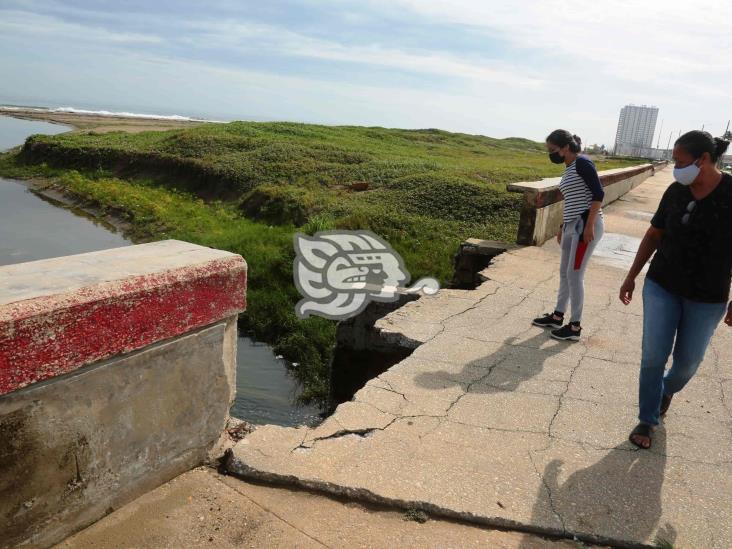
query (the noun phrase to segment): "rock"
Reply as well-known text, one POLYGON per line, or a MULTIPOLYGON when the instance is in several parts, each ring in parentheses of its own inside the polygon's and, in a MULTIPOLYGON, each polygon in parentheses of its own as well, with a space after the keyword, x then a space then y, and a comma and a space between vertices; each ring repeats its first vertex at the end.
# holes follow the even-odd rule
POLYGON ((369 186, 369 183, 364 181, 356 181, 349 184, 348 188, 353 191, 363 191, 368 190, 369 186))

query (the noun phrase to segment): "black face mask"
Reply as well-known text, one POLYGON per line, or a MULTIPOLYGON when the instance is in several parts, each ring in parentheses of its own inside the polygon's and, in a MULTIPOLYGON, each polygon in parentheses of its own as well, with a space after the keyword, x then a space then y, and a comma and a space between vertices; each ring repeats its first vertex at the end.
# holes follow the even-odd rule
POLYGON ((560 164, 560 163, 564 162, 564 157, 561 156, 558 151, 556 151, 548 154, 551 161, 552 162, 556 164, 560 164))

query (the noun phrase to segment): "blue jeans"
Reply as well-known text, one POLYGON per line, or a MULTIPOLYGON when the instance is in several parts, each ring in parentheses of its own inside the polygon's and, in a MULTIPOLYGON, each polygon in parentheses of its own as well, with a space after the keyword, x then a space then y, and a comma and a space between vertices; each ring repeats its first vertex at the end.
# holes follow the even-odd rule
POLYGON ((643 307, 644 311, 643 326, 642 351, 639 388, 639 420, 643 423, 656 426, 659 422, 661 400, 663 393, 670 396, 681 390, 696 372, 703 358, 714 331, 726 312, 727 303, 707 303, 692 301, 669 292, 651 279, 646 277, 643 288, 643 307), (673 347, 673 364, 664 377, 665 366, 673 347))

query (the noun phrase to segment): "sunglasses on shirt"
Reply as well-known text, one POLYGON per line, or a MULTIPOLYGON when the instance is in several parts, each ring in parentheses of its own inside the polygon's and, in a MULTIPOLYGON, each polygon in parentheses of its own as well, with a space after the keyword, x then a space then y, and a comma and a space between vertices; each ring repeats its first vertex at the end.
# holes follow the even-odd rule
POLYGON ((681 224, 685 226, 689 224, 697 204, 695 200, 691 200, 687 205, 684 213, 681 219, 681 224))

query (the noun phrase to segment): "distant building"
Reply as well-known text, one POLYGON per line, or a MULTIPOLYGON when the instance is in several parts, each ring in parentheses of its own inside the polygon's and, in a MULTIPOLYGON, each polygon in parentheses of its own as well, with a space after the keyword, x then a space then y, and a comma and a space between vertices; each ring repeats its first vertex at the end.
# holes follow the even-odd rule
POLYGON ((722 169, 729 172, 732 172, 732 154, 728 155, 726 155, 722 157, 721 161, 722 169))
POLYGON ((644 156, 652 147, 658 113, 658 107, 636 106, 631 104, 625 106, 621 109, 615 141, 614 154, 619 155, 644 156))

